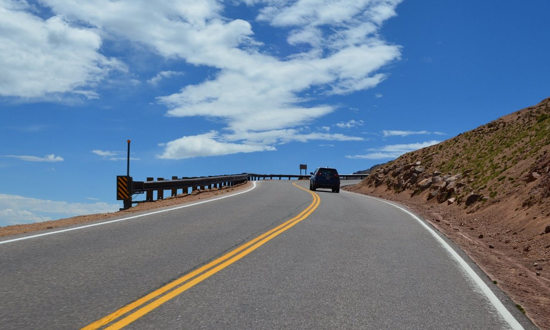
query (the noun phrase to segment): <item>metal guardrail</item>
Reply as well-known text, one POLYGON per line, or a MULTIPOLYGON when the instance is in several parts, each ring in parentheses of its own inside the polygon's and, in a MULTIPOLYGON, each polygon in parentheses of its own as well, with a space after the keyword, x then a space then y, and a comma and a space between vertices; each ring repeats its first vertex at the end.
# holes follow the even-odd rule
POLYGON ((186 177, 180 178, 174 175, 169 181, 162 178, 157 178, 156 181, 153 177, 149 177, 144 181, 133 181, 133 177, 117 176, 117 199, 124 201, 124 207, 121 209, 127 209, 131 207, 133 203, 148 202, 155 200, 154 193, 156 190, 156 200, 160 200, 164 199, 164 190, 170 190, 172 197, 178 196, 180 189, 182 194, 187 194, 195 191, 210 190, 215 188, 220 189, 224 187, 231 186, 248 181, 248 174, 237 174, 235 175, 228 175, 190 178, 186 177), (141 201, 133 201, 132 195, 146 193, 145 200, 141 201), (121 180, 121 178, 126 178, 126 180, 121 180))
MULTIPOLYGON (((272 180, 276 179, 280 180, 285 179, 289 180, 293 179, 302 180, 308 180, 310 177, 310 175, 300 175, 278 174, 250 174, 249 172, 248 176, 250 181, 268 180, 272 180)), ((367 177, 369 174, 340 174, 339 176, 341 180, 361 180, 367 177)))
MULTIPOLYGON (((149 177, 144 181, 133 181, 133 178, 129 176, 117 176, 117 200, 123 200, 124 206, 122 209, 127 209, 131 207, 133 203, 147 202, 154 201, 154 193, 156 190, 156 200, 160 200, 164 199, 164 190, 170 190, 172 197, 178 196, 180 189, 182 194, 186 194, 198 191, 217 189, 242 183, 247 181, 270 180, 279 179, 277 180, 288 179, 305 180, 309 179, 309 175, 269 174, 258 174, 245 173, 241 174, 203 177, 196 177, 190 178, 173 176, 170 181, 163 178, 157 178, 149 177), (145 200, 141 201, 133 201, 132 195, 146 193, 145 200)), ((349 175, 340 175, 340 180, 362 179, 368 176, 364 174, 353 174, 349 175)))

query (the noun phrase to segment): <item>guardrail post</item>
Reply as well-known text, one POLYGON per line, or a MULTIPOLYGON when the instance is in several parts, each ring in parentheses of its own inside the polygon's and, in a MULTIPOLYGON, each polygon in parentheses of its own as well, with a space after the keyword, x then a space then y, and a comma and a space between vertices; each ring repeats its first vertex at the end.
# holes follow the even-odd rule
MULTIPOLYGON (((173 197, 177 196, 177 190, 179 189, 175 188, 172 188, 171 195, 173 197)), ((172 176, 172 180, 178 180, 178 177, 176 176, 172 176)))
MULTIPOLYGON (((163 200, 164 198, 164 190, 161 188, 160 187, 157 191, 157 200, 163 200)), ((164 178, 157 178, 157 181, 164 181, 164 178)))
MULTIPOLYGON (((153 201, 153 190, 151 189, 147 189, 146 192, 146 201, 150 202, 153 201)), ((152 177, 147 177, 146 180, 148 182, 154 181, 154 178, 152 177)))

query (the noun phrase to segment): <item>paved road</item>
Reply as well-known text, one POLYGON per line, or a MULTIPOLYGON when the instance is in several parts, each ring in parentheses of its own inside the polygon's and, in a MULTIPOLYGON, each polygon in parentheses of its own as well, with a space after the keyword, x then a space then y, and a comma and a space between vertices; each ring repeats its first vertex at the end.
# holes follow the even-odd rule
POLYGON ((0 244, 0 329, 72 329, 86 326, 138 300, 133 310, 117 318, 114 323, 134 315, 128 327, 138 329, 187 329, 204 328, 225 329, 320 328, 493 329, 509 328, 516 320, 528 329, 533 327, 492 283, 487 283, 513 315, 507 321, 461 266, 420 223, 401 210, 378 200, 346 192, 338 194, 319 190, 316 197, 286 181, 260 182, 253 191, 217 201, 114 223, 24 240, 0 244), (191 280, 184 276, 201 267, 207 271, 191 280), (147 312, 138 312, 149 305, 147 312), (241 247, 253 239, 253 244, 241 247))

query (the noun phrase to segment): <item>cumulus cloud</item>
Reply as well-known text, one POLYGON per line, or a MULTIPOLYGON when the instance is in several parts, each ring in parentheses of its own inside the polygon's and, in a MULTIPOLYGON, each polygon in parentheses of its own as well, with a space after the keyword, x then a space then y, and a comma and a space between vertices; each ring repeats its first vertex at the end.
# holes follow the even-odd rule
POLYGON ((49 154, 42 157, 38 156, 26 155, 6 155, 3 157, 18 159, 23 161, 32 162, 61 162, 65 160, 60 156, 57 156, 53 154, 49 154))
POLYGON ((0 226, 37 222, 57 219, 60 218, 87 214, 111 212, 118 210, 118 206, 114 204, 110 204, 101 202, 91 203, 71 203, 63 201, 55 201, 24 197, 16 195, 0 194, 0 226))
MULTIPOLYGON (((276 7, 270 0, 257 18, 276 27, 293 27, 287 41, 292 45, 307 43, 313 48, 321 49, 294 54, 286 59, 280 59, 254 50, 246 52, 238 51, 228 52, 223 60, 224 66, 218 65, 222 70, 215 78, 196 85, 187 86, 177 93, 159 98, 169 109, 168 114, 175 117, 202 116, 225 119, 227 128, 235 133, 226 136, 258 135, 252 132, 262 132, 272 137, 262 143, 285 140, 308 141, 308 136, 288 134, 289 128, 305 124, 337 110, 332 106, 324 104, 308 107, 300 94, 305 91, 318 90, 319 96, 334 94, 346 94, 373 87, 385 79, 387 75, 376 72, 384 66, 400 57, 400 47, 386 43, 376 35, 381 22, 395 14, 394 8, 400 1, 342 1, 331 4, 321 1, 298 1, 293 6, 281 1, 276 7), (320 27, 329 27, 331 32, 322 32, 320 27), (381 10, 385 5, 389 10, 381 10)), ((335 135, 323 135, 328 139, 335 139, 335 135)), ((324 136, 316 134, 316 139, 324 136)), ((259 4, 263 1, 249 2, 259 4)))
MULTIPOLYGON (((217 0, 165 2, 160 3, 143 0, 92 0, 78 3, 70 0, 41 0, 41 4, 50 8, 55 15, 51 19, 43 20, 26 12, 8 8, 10 18, 20 15, 35 25, 30 31, 46 30, 50 20, 67 31, 62 43, 77 49, 74 58, 82 58, 85 70, 73 70, 79 75, 59 91, 77 90, 101 79, 117 62, 98 53, 102 38, 119 38, 141 45, 165 58, 216 69, 215 73, 203 81, 182 87, 178 92, 158 97, 158 102, 166 106, 168 115, 174 117, 199 116, 213 118, 226 125, 220 134, 202 134, 184 137, 163 144, 162 158, 180 159, 178 149, 197 156, 228 154, 220 151, 221 146, 228 147, 229 153, 274 150, 274 145, 267 144, 259 145, 247 139, 230 142, 232 137, 252 133, 265 133, 269 135, 300 127, 337 110, 333 105, 323 104, 323 98, 333 95, 345 95, 376 86, 388 77, 382 70, 388 64, 399 59, 401 55, 400 47, 382 40, 379 31, 384 21, 396 15, 395 8, 402 0, 301 0, 297 1, 243 0, 245 4, 258 11, 257 20, 287 34, 288 52, 283 58, 255 39, 252 23, 243 20, 224 17, 226 4, 217 0), (194 142, 196 149, 188 150, 181 146, 181 140, 194 142), (76 33, 82 34, 81 38, 69 38, 76 33), (75 40, 82 40, 75 46, 70 43, 75 40)), ((344 136, 310 133, 311 135, 297 134, 291 138, 282 135, 275 137, 273 141, 322 139, 348 141, 344 136)), ((148 81, 152 84, 174 75, 173 71, 163 71, 148 81)), ((65 58, 49 48, 42 52, 53 58, 65 58)), ((11 0, 0 0, 4 4, 12 4, 11 0)), ((34 94, 49 92, 42 90, 34 94)))
POLYGON ((345 158, 352 159, 394 159, 406 153, 434 145, 440 143, 440 141, 433 140, 419 143, 403 144, 397 144, 384 146, 380 148, 369 149, 370 152, 366 154, 354 155, 349 155, 345 158))
POLYGON ((112 69, 123 70, 124 66, 118 61, 101 55, 99 51, 102 43, 100 35, 94 29, 75 27, 70 24, 61 16, 56 15, 47 19, 43 19, 30 13, 26 2, 7 0, 0 0, 0 59, 0 96, 5 96, 27 98, 39 98, 54 94, 65 93, 71 93, 89 98, 93 98, 98 95, 90 89, 107 76, 112 69))
POLYGON ((217 141, 218 133, 212 130, 211 132, 204 134, 192 136, 187 136, 171 141, 166 144, 164 152, 158 157, 162 159, 182 159, 198 157, 215 156, 239 153, 246 153, 260 151, 275 150, 274 147, 259 145, 224 142, 217 141))

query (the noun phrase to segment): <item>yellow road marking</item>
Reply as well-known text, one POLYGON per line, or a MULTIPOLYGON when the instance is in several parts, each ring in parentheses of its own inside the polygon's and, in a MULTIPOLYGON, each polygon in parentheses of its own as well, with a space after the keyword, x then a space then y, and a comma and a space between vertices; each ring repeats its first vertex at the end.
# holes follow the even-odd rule
POLYGON ((310 191, 293 183, 294 186, 311 194, 313 198, 312 202, 308 207, 292 218, 224 255, 205 265, 177 279, 133 302, 83 328, 83 330, 98 329, 111 323, 122 317, 124 317, 106 328, 107 329, 119 329, 131 323, 168 301, 211 276, 246 256, 269 241, 308 217, 320 205, 320 198, 317 194, 310 191), (136 309, 138 309, 125 317, 122 316, 136 309), (156 298, 159 298, 148 304, 147 303, 156 298))

